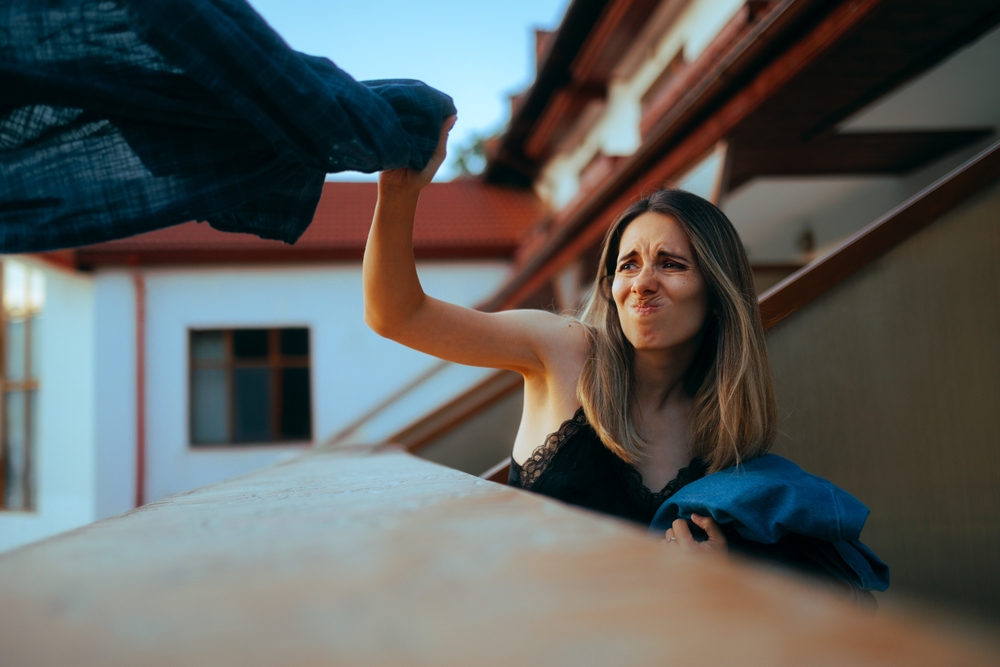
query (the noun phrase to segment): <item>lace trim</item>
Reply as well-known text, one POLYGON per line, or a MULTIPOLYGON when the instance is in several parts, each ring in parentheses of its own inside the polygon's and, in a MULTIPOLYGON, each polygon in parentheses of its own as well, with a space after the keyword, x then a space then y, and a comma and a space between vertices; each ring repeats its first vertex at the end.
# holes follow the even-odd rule
POLYGON ((520 471, 520 482, 522 488, 529 489, 534 485, 548 466, 563 443, 576 434, 587 422, 584 411, 581 406, 572 418, 563 422, 559 429, 547 436, 545 442, 536 449, 523 465, 519 465, 520 471))
POLYGON ((630 494, 647 505, 654 504, 658 506, 684 486, 704 476, 706 465, 702 459, 696 457, 685 467, 680 469, 675 477, 668 482, 660 491, 654 492, 643 483, 641 473, 634 467, 622 461, 625 472, 625 480, 630 494))
MULTIPOLYGON (((545 442, 536 449, 523 465, 512 460, 512 464, 519 472, 520 488, 530 489, 538 480, 547 468, 563 444, 579 432, 582 427, 588 425, 584 410, 581 406, 572 418, 563 422, 559 429, 547 436, 545 442)), ((645 486, 640 472, 634 467, 615 456, 623 470, 627 489, 630 495, 647 506, 658 506, 684 486, 704 476, 707 466, 703 460, 696 457, 659 491, 655 492, 645 486)))

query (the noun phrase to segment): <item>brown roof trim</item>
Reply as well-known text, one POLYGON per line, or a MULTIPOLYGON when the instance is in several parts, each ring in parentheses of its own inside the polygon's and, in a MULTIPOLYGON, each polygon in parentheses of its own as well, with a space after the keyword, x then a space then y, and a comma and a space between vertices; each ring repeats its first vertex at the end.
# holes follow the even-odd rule
POLYGON ((70 249, 66 250, 60 250, 28 254, 33 258, 59 268, 67 270, 76 270, 78 267, 76 261, 76 251, 70 249))
MULTIPOLYGON (((100 265, 123 266, 161 266, 171 264, 288 264, 326 262, 356 262, 362 259, 377 198, 377 184, 373 182, 326 182, 312 222, 295 245, 257 238, 251 234, 226 233, 192 221, 124 238, 83 246, 61 258, 76 268, 90 268, 100 265)), ((513 259, 522 237, 547 214, 547 209, 532 192, 487 184, 472 178, 431 184, 422 192, 414 227, 415 256, 419 259, 513 259)))
MULTIPOLYGON (((96 266, 149 266, 182 265, 286 264, 341 262, 360 262, 364 255, 364 245, 355 247, 309 248, 280 247, 271 249, 206 249, 150 250, 121 252, 83 249, 76 251, 73 268, 88 270, 96 266)), ((481 245, 427 245, 415 247, 414 256, 419 260, 512 259, 517 248, 514 243, 481 245)))
POLYGON ((988 185, 1000 179, 1000 140, 981 153, 866 227, 847 239, 829 253, 817 259, 771 288, 760 297, 761 313, 765 329, 771 328, 879 258, 988 185))
POLYGON ((443 360, 439 360, 427 369, 373 406, 324 441, 323 447, 335 445, 350 439, 368 422, 425 382, 447 368, 452 363, 443 360))
POLYGON ((751 269, 754 271, 787 271, 792 272, 801 269, 806 264, 803 262, 790 262, 751 262, 751 269))
POLYGON ((686 89, 667 115, 651 129, 649 137, 635 154, 588 197, 559 213, 555 222, 556 231, 547 243, 534 254, 490 302, 490 307, 497 310, 514 307, 537 290, 563 265, 602 237, 615 214, 652 186, 658 186, 679 173, 707 151, 760 104, 857 26, 885 0, 859 0, 844 3, 834 9, 800 39, 768 63, 773 45, 801 30, 802 24, 822 2, 818 0, 780 0, 774 7, 749 25, 723 54, 711 46, 689 67, 706 72, 691 88, 686 89), (735 82, 742 82, 750 72, 759 68, 759 73, 732 95, 735 82), (716 109, 707 119, 699 122, 711 109, 716 109))
POLYGON ((418 452, 438 438, 487 409, 512 393, 523 385, 523 379, 520 374, 510 371, 497 371, 447 403, 407 426, 387 439, 386 441, 402 445, 412 453, 418 452))

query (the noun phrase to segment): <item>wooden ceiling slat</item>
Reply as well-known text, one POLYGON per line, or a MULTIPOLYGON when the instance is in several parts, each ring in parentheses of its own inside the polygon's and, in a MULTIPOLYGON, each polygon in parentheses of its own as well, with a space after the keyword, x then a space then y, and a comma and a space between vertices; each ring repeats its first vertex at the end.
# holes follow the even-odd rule
POLYGON ((823 136, 806 143, 783 144, 777 141, 760 141, 759 136, 752 144, 748 142, 732 146, 733 162, 727 186, 731 191, 756 176, 838 175, 845 174, 900 174, 909 172, 992 133, 992 127, 977 130, 917 132, 855 133, 823 136))

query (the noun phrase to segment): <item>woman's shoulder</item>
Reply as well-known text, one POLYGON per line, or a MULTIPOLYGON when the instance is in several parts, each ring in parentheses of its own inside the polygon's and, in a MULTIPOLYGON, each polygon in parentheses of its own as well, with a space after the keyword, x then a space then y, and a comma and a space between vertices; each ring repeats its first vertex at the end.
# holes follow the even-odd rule
POLYGON ((592 328, 575 317, 564 314, 562 315, 554 315, 549 325, 552 331, 554 342, 561 348, 571 350, 576 353, 586 353, 589 348, 592 332, 592 328))
POLYGON ((593 328, 582 322, 578 317, 567 313, 557 314, 546 310, 534 309, 511 311, 518 313, 525 318, 529 318, 534 325, 552 335, 556 336, 577 338, 583 341, 587 340, 588 331, 593 328))
POLYGON ((555 314, 547 311, 535 310, 533 311, 518 311, 524 322, 529 322, 535 338, 535 346, 547 375, 554 373, 561 375, 568 373, 577 377, 587 356, 590 344, 590 327, 573 316, 555 314))

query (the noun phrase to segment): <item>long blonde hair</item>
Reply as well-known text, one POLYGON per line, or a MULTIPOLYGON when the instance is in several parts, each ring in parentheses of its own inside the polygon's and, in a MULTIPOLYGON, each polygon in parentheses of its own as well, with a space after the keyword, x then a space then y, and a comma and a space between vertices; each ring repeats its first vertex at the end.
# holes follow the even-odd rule
POLYGON ((578 394, 588 420, 606 446, 624 460, 633 463, 643 458, 648 447, 635 408, 634 349, 623 333, 611 291, 621 239, 627 226, 638 216, 649 211, 668 216, 679 222, 686 232, 709 292, 709 311, 702 342, 684 378, 684 388, 694 399, 691 423, 693 454, 705 460, 711 473, 765 453, 770 447, 776 433, 776 410, 771 373, 751 270, 740 238, 727 217, 711 203, 683 190, 661 190, 632 204, 611 226, 603 243, 599 268, 592 294, 581 315, 590 339, 590 352, 579 381, 578 394))

